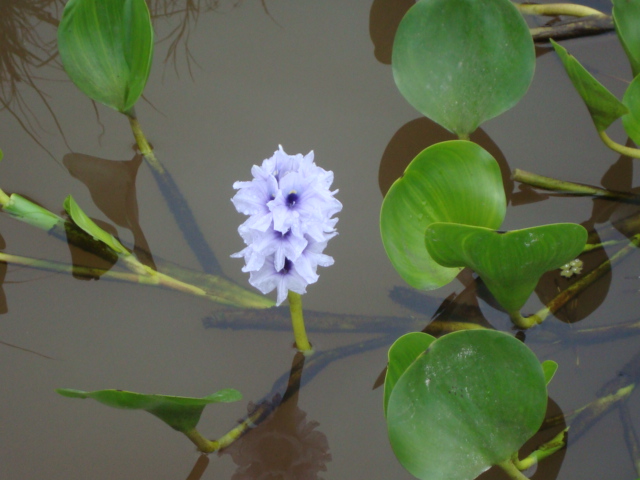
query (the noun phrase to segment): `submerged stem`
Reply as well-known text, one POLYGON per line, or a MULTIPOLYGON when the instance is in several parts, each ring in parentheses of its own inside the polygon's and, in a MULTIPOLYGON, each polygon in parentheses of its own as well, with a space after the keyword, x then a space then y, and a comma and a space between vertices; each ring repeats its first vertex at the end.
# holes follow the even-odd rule
POLYGON ((528 318, 540 323, 545 320, 550 313, 554 313, 564 306, 570 300, 575 296, 584 290, 612 268, 612 266, 637 248, 640 244, 640 234, 632 237, 628 245, 624 247, 589 273, 553 298, 544 308, 528 318))
POLYGON ((292 291, 288 291, 288 298, 294 335, 297 348, 304 353, 311 353, 312 348, 308 340, 305 328, 302 307, 301 295, 292 291))
POLYGON ((605 14, 595 9, 586 6, 568 3, 544 4, 523 4, 513 3, 522 14, 552 16, 563 15, 578 17, 596 16, 599 17, 609 17, 605 14))
POLYGON ((534 187, 557 192, 603 197, 618 200, 640 202, 640 197, 635 194, 624 192, 617 192, 589 185, 580 184, 544 176, 514 168, 511 178, 516 181, 530 185, 534 187))

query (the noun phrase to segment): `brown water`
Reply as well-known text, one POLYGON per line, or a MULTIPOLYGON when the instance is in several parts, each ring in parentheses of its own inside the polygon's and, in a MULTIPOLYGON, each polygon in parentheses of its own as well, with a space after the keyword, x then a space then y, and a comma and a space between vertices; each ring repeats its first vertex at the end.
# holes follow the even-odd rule
MULTIPOLYGON (((427 296, 421 304, 422 316, 391 299, 388 292, 404 284, 383 253, 377 224, 382 193, 412 155, 444 136, 430 123, 420 117, 397 92, 388 64, 392 18, 402 16, 385 2, 202 2, 189 18, 184 11, 155 19, 156 36, 159 39, 150 81, 136 111, 156 154, 173 174, 227 276, 248 287, 241 261, 228 256, 243 247, 236 230, 242 219, 229 201, 234 180, 249 180, 251 166, 270 156, 281 143, 289 154, 314 150, 318 164, 334 171, 338 197, 345 206, 338 225, 340 233, 326 251, 336 259, 303 298, 306 309, 373 319, 383 315, 416 319, 414 329, 426 325, 441 301, 465 288, 458 281, 427 296), (179 40, 172 30, 183 23, 186 33, 179 40)), ((106 280, 88 281, 73 276, 8 266, 3 283, 6 305, 0 318, 0 479, 186 479, 198 456, 186 439, 146 413, 115 411, 91 401, 70 400, 53 393, 58 386, 90 390, 109 388, 200 397, 225 387, 239 388, 246 400, 231 405, 208 406, 198 427, 207 437, 221 436, 245 414, 248 402, 261 400, 283 374, 288 373, 294 354, 290 330, 206 329, 201 322, 219 308, 211 302, 179 293, 106 280)), ((144 237, 153 255, 199 269, 146 165, 122 164, 115 177, 105 161, 132 161, 133 141, 127 119, 101 105, 96 108, 67 80, 55 58, 43 66, 26 66, 20 52, 4 58, 3 100, 10 105, 1 112, 0 147, 6 156, 0 166, 0 188, 28 196, 53 211, 61 211, 63 199, 71 193, 92 217, 119 224, 117 231, 126 242, 144 237), (11 77, 6 58, 22 69, 21 80, 11 77)), ((386 439, 381 389, 371 389, 385 365, 387 345, 410 328, 402 325, 381 343, 385 345, 340 358, 315 372, 305 371, 302 388, 268 423, 256 428, 225 456, 213 456, 201 478, 412 478, 396 461, 386 439)), ((541 55, 529 94, 512 110, 483 125, 484 144, 492 141, 506 173, 513 167, 583 183, 626 189, 639 182, 630 162, 619 159, 601 144, 586 111, 554 54, 541 55)), ((527 341, 541 359, 555 359, 560 365, 549 394, 564 413, 595 400, 596 394, 637 352, 637 339, 630 335, 594 344, 581 343, 572 331, 635 320, 640 287, 638 257, 632 255, 560 316, 582 320, 569 326, 552 317, 527 335, 527 341)), ((600 420, 534 477, 540 479, 632 479, 636 477, 617 409, 600 420)), ((56 0, 3 1, 5 42, 18 38, 17 44, 43 58, 55 53, 56 0)), ((542 197, 532 204, 530 196, 515 193, 504 226, 505 230, 561 221, 588 222, 595 202, 589 198, 542 197)), ((612 34, 564 42, 573 54, 620 96, 630 75, 623 52, 612 34)), ((4 252, 70 263, 69 249, 62 241, 0 215, 4 252)), ((375 332, 310 333, 318 352, 375 338, 375 332)), ((497 329, 510 330, 510 319, 481 299, 471 315, 481 314, 497 329)), ((177 1, 152 1, 152 10, 177 12, 183 5, 177 1)), ((632 427, 639 424, 637 394, 628 399, 632 427)), ((535 295, 524 310, 534 312, 542 305, 535 295)), ((606 216, 597 217, 598 230, 608 227, 606 216)), ((625 141, 619 125, 610 134, 625 141)))

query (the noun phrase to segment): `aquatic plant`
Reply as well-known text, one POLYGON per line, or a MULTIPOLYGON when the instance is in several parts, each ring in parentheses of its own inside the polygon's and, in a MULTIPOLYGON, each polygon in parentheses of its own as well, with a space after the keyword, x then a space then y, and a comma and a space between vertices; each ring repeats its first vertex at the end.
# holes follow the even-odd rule
POLYGON ((330 191, 333 180, 333 172, 325 170, 315 164, 313 150, 306 155, 288 155, 280 145, 278 150, 260 166, 254 165, 252 169, 253 180, 246 182, 235 182, 233 186, 238 191, 232 201, 237 210, 250 217, 237 229, 247 246, 231 256, 245 259, 244 272, 250 272, 249 283, 265 294, 277 289, 277 306, 288 297, 292 311, 293 326, 298 348, 304 351, 310 350, 303 323, 300 295, 306 293, 306 287, 318 280, 317 267, 333 265, 333 258, 322 253, 330 239, 337 235, 335 228, 338 219, 332 217, 342 209, 342 204, 334 197, 338 190, 330 191))
POLYGON ((525 459, 519 460, 518 449, 537 432, 544 418, 547 406, 547 385, 557 369, 557 363, 550 361, 540 363, 528 347, 506 333, 482 329, 455 332, 438 339, 424 333, 410 333, 399 338, 389 349, 389 364, 385 380, 384 407, 390 443, 400 463, 417 478, 433 480, 471 480, 493 465, 500 466, 513 480, 526 478, 520 472, 564 446, 564 432, 539 448, 525 459))

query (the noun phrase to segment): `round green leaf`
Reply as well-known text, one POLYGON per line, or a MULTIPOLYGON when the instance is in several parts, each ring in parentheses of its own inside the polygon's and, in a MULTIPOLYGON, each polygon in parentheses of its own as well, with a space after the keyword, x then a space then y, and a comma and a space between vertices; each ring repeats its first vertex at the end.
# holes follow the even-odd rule
POLYGON ((145 0, 69 0, 65 6, 58 30, 58 47, 64 68, 75 85, 89 97, 119 111, 124 113, 130 110, 141 95, 148 79, 152 60, 153 48, 153 31, 147 6, 145 0))
POLYGON ((605 131, 615 120, 629 112, 626 106, 622 103, 584 68, 566 49, 552 40, 550 40, 575 88, 581 96, 587 107, 598 132, 605 131))
POLYGON ((101 390, 89 392, 71 389, 57 389, 56 392, 67 397, 84 399, 91 398, 110 407, 126 409, 139 409, 144 410, 156 416, 173 428, 181 432, 187 432, 195 428, 206 405, 213 403, 232 402, 240 400, 242 396, 236 389, 224 389, 205 397, 200 398, 147 394, 118 390, 101 390))
POLYGON ((388 354, 388 362, 384 387, 384 404, 383 404, 385 416, 387 412, 388 400, 397 381, 416 358, 427 349, 432 342, 436 340, 434 336, 421 332, 413 332, 404 335, 397 339, 390 348, 388 354))
POLYGON ((427 249, 434 260, 446 267, 468 267, 478 273, 488 288, 501 305, 510 313, 518 312, 534 290, 540 277, 547 271, 560 267, 580 254, 584 248, 588 232, 580 225, 571 223, 546 225, 503 233, 485 228, 451 223, 435 223, 427 226, 425 239, 427 249))
POLYGON ((623 103, 628 109, 629 113, 622 117, 623 126, 628 136, 638 145, 640 145, 640 76, 637 76, 626 89, 623 99, 623 103))
POLYGON ((547 393, 544 375, 540 364, 531 350, 518 340, 502 332, 491 330, 473 330, 450 333, 432 343, 426 352, 417 358, 400 378, 390 396, 387 414, 389 439, 395 454, 402 465, 417 478, 428 480, 472 480, 491 466, 507 460, 536 432, 544 419, 547 403, 547 393))
POLYGON ((480 2, 476 0, 424 0, 416 3, 406 14, 398 27, 393 46, 392 63, 395 82, 405 99, 420 112, 452 132, 463 135, 471 133, 483 122, 500 114, 515 105, 526 92, 532 80, 535 64, 534 46, 527 26, 520 13, 508 0, 494 0, 490 2, 480 2))
POLYGON ((429 290, 441 287, 455 278, 461 268, 444 268, 433 260, 424 246, 424 234, 427 226, 435 222, 451 222, 482 226, 494 229, 499 228, 504 218, 506 210, 506 200, 499 166, 494 158, 486 151, 475 143, 459 140, 453 140, 436 144, 424 150, 409 164, 402 177, 393 184, 384 199, 381 210, 381 236, 387 254, 394 267, 406 282, 415 288, 429 290))
POLYGON ((640 72, 640 29, 637 28, 640 23, 640 0, 613 0, 613 5, 612 14, 617 34, 631 64, 633 76, 636 77, 640 72))

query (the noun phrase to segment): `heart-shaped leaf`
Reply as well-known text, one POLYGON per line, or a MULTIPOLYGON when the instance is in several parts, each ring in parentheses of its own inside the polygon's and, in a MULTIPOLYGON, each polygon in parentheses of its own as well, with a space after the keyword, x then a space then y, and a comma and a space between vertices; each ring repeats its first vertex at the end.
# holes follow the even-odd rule
POLYGON ((552 40, 550 40, 556 52, 560 58, 573 84, 585 103, 589 111, 598 132, 603 132, 617 119, 629 112, 626 106, 622 103, 584 68, 566 49, 552 40))
POLYGON ((392 58, 393 73, 397 87, 408 102, 424 115, 451 131, 460 135, 467 135, 475 130, 481 123, 502 113, 515 105, 526 92, 532 79, 535 65, 534 47, 527 25, 520 14, 509 0, 494 0, 490 2, 479 2, 475 0, 429 0, 418 2, 406 13, 397 30, 394 42, 392 58))
POLYGON ((71 389, 58 389, 55 391, 66 397, 86 399, 91 398, 99 402, 114 408, 144 410, 156 416, 176 430, 182 432, 188 432, 195 428, 206 405, 214 403, 241 401, 242 395, 236 389, 224 389, 205 397, 199 398, 161 395, 153 394, 144 394, 119 390, 101 390, 89 392, 71 389))
POLYGON ((624 105, 628 108, 629 113, 622 117, 623 126, 628 136, 638 145, 640 145, 640 76, 636 76, 635 78, 627 88, 624 95, 623 100, 624 105))
POLYGON ((123 113, 128 112, 142 94, 150 72, 153 50, 153 31, 147 6, 145 0, 69 0, 65 6, 58 30, 58 47, 64 68, 75 85, 89 97, 123 113))
POLYGON ((429 290, 441 287, 455 278, 461 268, 444 268, 431 258, 424 245, 424 234, 427 226, 435 222, 451 222, 482 226, 494 229, 499 228, 504 218, 506 210, 506 200, 499 167, 496 161, 486 150, 474 143, 460 140, 437 143, 424 150, 409 164, 402 177, 393 184, 384 199, 381 210, 381 235, 386 252, 394 267, 406 282, 415 288, 429 290))
POLYGON ((637 28, 640 23, 640 0, 613 0, 613 4, 612 15, 618 37, 627 55, 631 65, 634 78, 640 73, 640 29, 637 28))
POLYGON ((584 248, 588 234, 582 225, 568 223, 546 225, 503 233, 485 228, 449 223, 433 223, 427 228, 425 239, 427 249, 434 260, 446 267, 468 267, 478 273, 488 288, 501 305, 510 313, 518 312, 534 290, 541 275, 547 271, 560 267, 580 254, 584 248))
POLYGON ((399 379, 390 396, 387 413, 389 439, 395 454, 402 465, 417 478, 428 480, 472 480, 491 466, 508 460, 539 428, 544 418, 547 404, 547 389, 541 365, 529 348, 508 334, 492 330, 470 330, 448 334, 433 342, 425 353, 419 356, 399 379))
POLYGON ((390 348, 388 354, 388 362, 384 387, 384 412, 386 417, 387 412, 388 400, 394 387, 398 380, 415 359, 427 349, 436 338, 423 332, 413 332, 404 335, 397 339, 390 348))
POLYGON ((130 253, 115 237, 98 226, 84 212, 75 201, 70 194, 65 200, 64 204, 64 208, 76 225, 85 232, 90 235, 95 239, 100 241, 107 245, 119 255, 130 255, 130 253))

